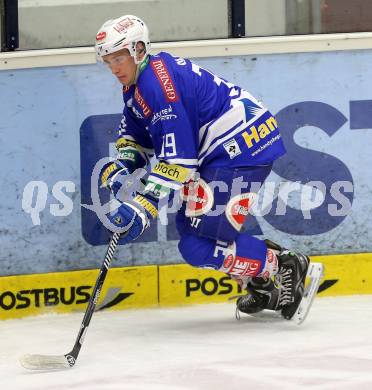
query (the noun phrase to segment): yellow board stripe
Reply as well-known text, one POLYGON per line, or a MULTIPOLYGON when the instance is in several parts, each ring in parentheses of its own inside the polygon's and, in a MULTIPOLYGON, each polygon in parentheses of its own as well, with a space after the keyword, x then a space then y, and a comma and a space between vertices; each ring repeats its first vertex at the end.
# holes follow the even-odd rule
MULTIPOLYGON (((201 303, 218 302, 227 302, 228 298, 238 295, 240 291, 236 284, 224 274, 217 271, 194 268, 185 264, 161 265, 119 268, 110 269, 99 300, 98 307, 113 310, 119 310, 155 306, 170 306, 201 303)), ((85 311, 91 293, 99 270, 85 270, 68 272, 0 277, 0 319, 17 318, 33 315, 48 313, 62 313, 80 311, 85 311)), ((325 276, 321 284, 318 296, 332 296, 362 294, 372 294, 372 253, 354 254, 310 257, 313 262, 322 262, 325 267, 325 276)))
MULTIPOLYGON (((80 311, 85 311, 88 302, 98 275, 98 270, 77 271, 42 274, 10 276, 0 278, 0 319, 16 318, 47 313, 64 313, 80 311)), ((114 268, 110 269, 102 290, 97 308, 108 306, 112 310, 121 310, 131 308, 146 307, 158 305, 158 266, 142 266, 138 267, 114 268)))
POLYGON ((325 270, 325 275, 324 280, 329 284, 333 282, 332 286, 317 294, 320 296, 334 296, 360 294, 372 294, 372 253, 363 253, 361 254, 346 254, 323 256, 311 256, 311 260, 314 262, 320 262, 324 264, 325 270))

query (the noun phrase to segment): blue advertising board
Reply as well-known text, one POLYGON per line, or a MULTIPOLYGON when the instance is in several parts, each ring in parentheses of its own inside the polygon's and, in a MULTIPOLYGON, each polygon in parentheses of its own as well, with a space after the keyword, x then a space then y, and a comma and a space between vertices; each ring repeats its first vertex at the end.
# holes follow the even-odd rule
MULTIPOLYGON (((198 64, 241 86, 263 101, 277 117, 288 154, 277 161, 260 198, 259 207, 246 225, 250 232, 311 254, 372 252, 371 199, 372 129, 372 71, 368 65, 372 60, 372 50, 359 51, 287 54, 195 59, 198 64)), ((100 264, 109 235, 92 211, 82 205, 91 205, 91 174, 96 161, 111 154, 122 107, 121 89, 112 75, 97 65, 76 66, 5 71, 0 72, 1 119, 0 178, 3 185, 0 207, 0 253, 1 275, 93 268, 100 264)), ((183 262, 178 252, 173 212, 168 215, 168 225, 156 222, 138 242, 120 248, 114 266, 183 262)), ((108 201, 108 194, 100 190, 102 201, 108 201)))

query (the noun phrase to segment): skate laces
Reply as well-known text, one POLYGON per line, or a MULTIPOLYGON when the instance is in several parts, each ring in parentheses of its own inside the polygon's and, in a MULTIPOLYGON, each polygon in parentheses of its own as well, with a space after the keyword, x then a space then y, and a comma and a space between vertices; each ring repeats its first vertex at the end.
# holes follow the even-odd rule
POLYGON ((238 305, 239 307, 243 307, 251 304, 255 302, 257 302, 256 301, 255 297, 251 294, 246 294, 248 295, 242 296, 239 300, 238 305))
POLYGON ((288 267, 288 268, 279 271, 279 272, 275 277, 275 283, 276 287, 280 290, 278 305, 280 306, 284 306, 290 304, 292 301, 293 280, 292 276, 293 272, 292 268, 288 267))

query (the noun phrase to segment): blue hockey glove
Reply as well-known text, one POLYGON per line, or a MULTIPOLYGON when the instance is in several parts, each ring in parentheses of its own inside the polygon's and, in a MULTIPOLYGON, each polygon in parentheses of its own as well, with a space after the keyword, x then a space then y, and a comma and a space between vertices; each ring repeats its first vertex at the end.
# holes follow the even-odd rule
POLYGON ((126 180, 125 176, 133 173, 138 168, 142 168, 148 164, 148 158, 141 146, 140 146, 134 141, 120 137, 116 142, 116 147, 118 151, 118 155, 116 160, 105 165, 102 169, 100 175, 100 185, 111 190, 115 197, 116 197, 123 184, 126 180))
POLYGON ((126 176, 130 174, 129 170, 126 166, 124 161, 120 160, 116 160, 105 165, 101 172, 100 177, 100 182, 101 186, 107 188, 112 192, 115 197, 122 186, 126 176))
POLYGON ((150 220, 157 216, 157 210, 146 198, 138 194, 132 201, 123 203, 112 216, 109 217, 110 221, 115 226, 115 232, 122 233, 128 233, 120 240, 124 244, 136 240, 145 230, 146 228, 150 226, 150 220))

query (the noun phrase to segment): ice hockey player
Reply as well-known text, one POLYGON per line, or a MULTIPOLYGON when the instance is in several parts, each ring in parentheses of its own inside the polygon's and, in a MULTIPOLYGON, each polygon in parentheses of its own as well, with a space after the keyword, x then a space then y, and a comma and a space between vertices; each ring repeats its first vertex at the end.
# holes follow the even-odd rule
POLYGON ((123 183, 122 178, 149 163, 149 158, 155 155, 158 161, 148 177, 143 191, 121 205, 110 219, 118 232, 128 230, 124 243, 137 239, 157 216, 160 201, 165 198, 171 199, 175 191, 181 190, 185 201, 176 218, 177 228, 180 235, 179 250, 186 262, 196 267, 213 268, 229 275, 248 293, 237 299, 237 310, 248 314, 267 309, 280 312, 285 319, 292 318, 304 294, 304 283, 309 265, 309 257, 285 249, 269 241, 260 240, 243 232, 242 228, 254 196, 251 184, 255 183, 254 192, 258 190, 257 183, 263 183, 271 171, 273 162, 285 153, 277 122, 272 114, 248 92, 184 58, 176 57, 164 52, 154 55, 150 54, 149 32, 144 22, 136 16, 126 15, 104 23, 97 33, 95 46, 97 57, 105 63, 123 87, 124 108, 116 145, 118 152, 117 160, 106 165, 101 171, 100 184, 108 188, 116 195, 123 183), (236 189, 238 182, 245 184, 236 189))

